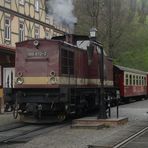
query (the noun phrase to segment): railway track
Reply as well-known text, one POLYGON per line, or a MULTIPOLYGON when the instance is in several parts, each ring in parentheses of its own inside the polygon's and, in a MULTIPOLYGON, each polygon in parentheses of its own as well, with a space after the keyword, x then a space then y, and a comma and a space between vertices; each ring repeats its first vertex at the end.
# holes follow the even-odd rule
POLYGON ((121 148, 125 146, 134 140, 138 137, 145 133, 147 130, 148 132, 148 126, 146 127, 145 127, 136 133, 126 139, 125 139, 112 147, 113 148, 121 148))
POLYGON ((51 132, 55 130, 59 130, 58 129, 63 127, 69 125, 69 122, 67 122, 62 124, 58 124, 52 125, 54 124, 44 125, 36 125, 26 124, 14 125, 11 127, 8 126, 8 129, 7 127, 3 127, 3 129, 0 128, 0 145, 9 144, 25 143, 29 141, 35 137, 40 135, 45 134, 48 132, 51 132))

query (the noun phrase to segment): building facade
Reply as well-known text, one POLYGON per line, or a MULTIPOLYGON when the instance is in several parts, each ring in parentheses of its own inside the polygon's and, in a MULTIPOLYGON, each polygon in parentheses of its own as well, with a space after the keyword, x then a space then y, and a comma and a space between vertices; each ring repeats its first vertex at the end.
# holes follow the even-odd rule
POLYGON ((46 0, 1 0, 0 3, 0 44, 10 45, 11 46, 15 47, 15 43, 19 41, 20 41, 33 38, 46 38, 44 37, 50 38, 53 36, 59 35, 64 33, 65 32, 69 32, 68 28, 65 27, 61 25, 56 25, 54 24, 52 16, 49 16, 46 12, 46 0))
POLYGON ((54 24, 53 17, 46 14, 47 10, 46 5, 46 0, 0 0, 0 101, 2 105, 4 101, 3 97, 4 95, 4 88, 9 88, 13 87, 14 84, 9 84, 15 82, 12 80, 14 77, 14 72, 13 68, 15 64, 14 62, 15 56, 15 43, 21 41, 34 38, 50 38, 54 36, 62 35, 66 32, 70 32, 69 28, 65 27, 66 26, 58 25, 54 24))

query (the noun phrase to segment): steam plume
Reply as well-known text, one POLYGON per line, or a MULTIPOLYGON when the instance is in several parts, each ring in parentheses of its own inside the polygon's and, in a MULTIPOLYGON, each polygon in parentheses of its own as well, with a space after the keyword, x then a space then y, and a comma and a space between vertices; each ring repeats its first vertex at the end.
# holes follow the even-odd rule
POLYGON ((77 18, 74 16, 73 11, 74 9, 73 0, 49 0, 47 1, 48 13, 53 16, 55 22, 59 24, 68 25, 70 28, 71 26, 71 30, 74 26, 74 22, 75 23, 77 22, 77 18))

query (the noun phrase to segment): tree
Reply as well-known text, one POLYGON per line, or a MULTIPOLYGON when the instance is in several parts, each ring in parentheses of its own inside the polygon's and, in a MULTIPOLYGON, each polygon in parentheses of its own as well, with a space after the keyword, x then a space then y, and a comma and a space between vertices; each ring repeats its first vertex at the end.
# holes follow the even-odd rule
POLYGON ((146 18, 148 14, 148 1, 146 0, 142 0, 140 1, 139 2, 139 22, 143 24, 146 23, 146 18))
POLYGON ((87 27, 90 28, 93 26, 97 28, 98 32, 98 38, 104 43, 106 50, 108 53, 110 57, 115 58, 116 47, 117 47, 121 37, 124 33, 133 20, 136 13, 136 5, 137 0, 92 0, 82 0, 78 0, 82 2, 83 2, 83 9, 81 9, 87 16, 87 22, 89 22, 87 27))

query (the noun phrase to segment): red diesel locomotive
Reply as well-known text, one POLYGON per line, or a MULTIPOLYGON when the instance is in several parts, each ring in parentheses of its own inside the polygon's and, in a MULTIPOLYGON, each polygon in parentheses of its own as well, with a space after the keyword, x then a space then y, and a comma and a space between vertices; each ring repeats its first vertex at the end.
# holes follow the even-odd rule
MULTIPOLYGON (((91 49, 92 47, 90 43, 89 37, 85 36, 71 35, 63 35, 65 36, 55 37, 51 40, 47 39, 41 39, 29 40, 18 43, 16 43, 16 50, 15 73, 15 85, 13 91, 13 99, 15 100, 14 113, 15 119, 19 113, 21 119, 28 122, 63 121, 68 115, 75 114, 81 114, 88 111, 92 110, 99 106, 100 100, 100 88, 101 90, 100 73, 101 60, 100 53, 101 55, 100 49, 97 45, 93 45, 93 50, 91 49)), ((147 73, 142 71, 125 67, 112 64, 112 60, 107 57, 104 52, 104 93, 105 101, 111 99, 109 102, 115 101, 115 90, 120 90, 120 97, 123 102, 128 102, 132 98, 139 100, 140 99, 147 97, 148 88, 147 86, 148 82, 147 73)))
MULTIPOLYGON (((99 104, 100 88, 100 49, 96 46, 93 51, 89 52, 88 48, 90 43, 88 36, 65 35, 60 37, 56 37, 50 40, 46 39, 27 40, 16 44, 16 52, 15 71, 15 75, 16 79, 14 92, 15 104, 14 116, 17 117, 18 112, 22 120, 26 120, 30 118, 40 121, 47 120, 47 119, 58 120, 60 121, 65 119, 67 115, 72 114, 79 114, 83 112, 94 109, 99 104)), ((106 96, 111 95, 114 88, 113 83, 113 65, 111 60, 104 54, 104 88, 106 96)))

